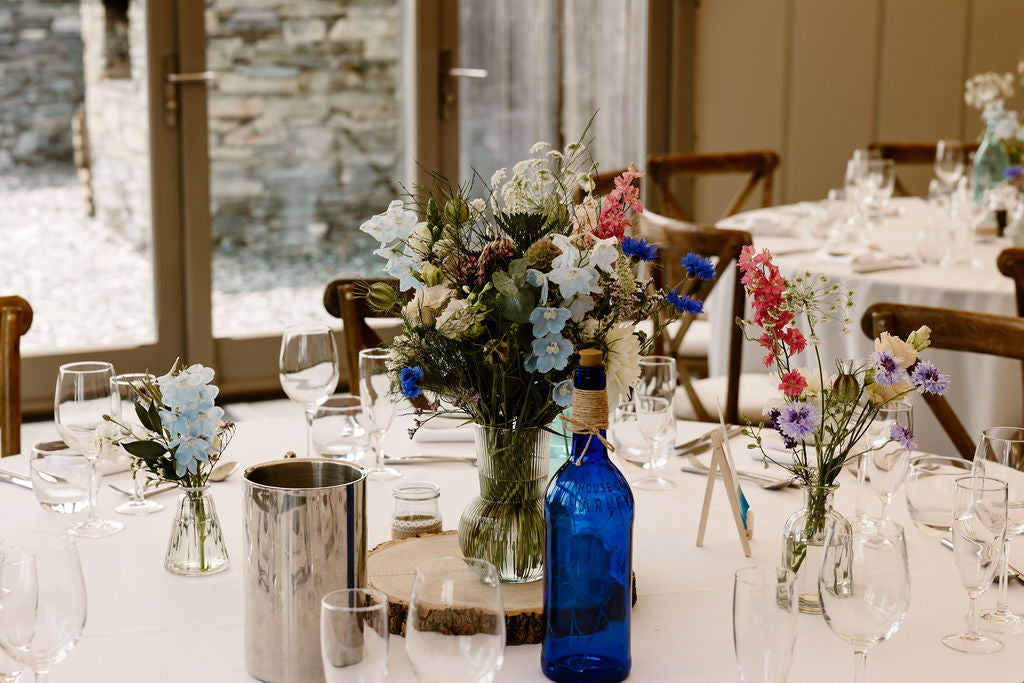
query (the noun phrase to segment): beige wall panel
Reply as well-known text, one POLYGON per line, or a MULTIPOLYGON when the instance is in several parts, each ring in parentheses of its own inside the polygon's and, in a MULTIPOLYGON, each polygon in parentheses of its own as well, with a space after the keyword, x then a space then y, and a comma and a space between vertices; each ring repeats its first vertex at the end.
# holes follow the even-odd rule
POLYGON ((819 199, 825 196, 830 187, 841 186, 846 162, 854 148, 870 142, 875 132, 876 77, 880 4, 878 0, 851 2, 844 0, 793 0, 791 57, 790 62, 790 110, 787 135, 788 144, 783 154, 786 163, 784 200, 788 202, 819 199))
MULTIPOLYGON (((786 0, 767 0, 756 2, 745 0, 715 0, 702 3, 697 11, 696 70, 694 101, 697 152, 716 152, 768 148, 783 153, 784 134, 786 63, 786 0)), ((706 222, 715 221, 745 178, 733 176, 701 179, 696 186, 696 219, 706 222)))
MULTIPOLYGON (((1018 60, 1024 57, 1024 0, 971 0, 970 30, 965 78, 981 72, 992 71, 1003 73, 1016 71, 1018 60)), ((983 130, 979 111, 964 106, 964 138, 977 139, 983 130)), ((1007 108, 1021 111, 1024 107, 1024 91, 1018 84, 1016 96, 1007 102, 1007 108)), ((963 86, 961 82, 960 94, 962 103, 963 86)))

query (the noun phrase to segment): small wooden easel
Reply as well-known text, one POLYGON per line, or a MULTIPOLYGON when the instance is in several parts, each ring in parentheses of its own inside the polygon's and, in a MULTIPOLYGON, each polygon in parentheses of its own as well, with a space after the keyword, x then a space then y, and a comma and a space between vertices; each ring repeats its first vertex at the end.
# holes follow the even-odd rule
POLYGON ((699 524, 696 545, 702 548, 717 473, 720 469, 736 527, 745 556, 750 557, 751 551, 749 540, 753 535, 753 513, 749 508, 739 486, 735 468, 727 442, 723 437, 724 430, 714 430, 710 436, 713 446, 703 506, 699 524))

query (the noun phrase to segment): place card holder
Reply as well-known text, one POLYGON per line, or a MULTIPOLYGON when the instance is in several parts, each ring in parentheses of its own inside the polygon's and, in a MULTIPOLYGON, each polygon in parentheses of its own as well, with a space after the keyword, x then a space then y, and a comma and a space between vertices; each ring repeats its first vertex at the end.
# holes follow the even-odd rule
POLYGON ((728 446, 720 430, 714 430, 710 436, 713 447, 703 505, 697 534, 696 545, 702 548, 706 529, 712 496, 718 471, 721 470, 723 480, 738 534, 745 556, 750 557, 752 553, 749 542, 753 535, 753 514, 739 486, 735 468, 728 446))

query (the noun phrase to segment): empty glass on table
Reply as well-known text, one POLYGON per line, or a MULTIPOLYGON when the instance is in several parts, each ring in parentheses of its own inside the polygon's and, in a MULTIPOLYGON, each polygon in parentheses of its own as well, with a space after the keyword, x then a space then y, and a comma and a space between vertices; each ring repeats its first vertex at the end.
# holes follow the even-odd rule
MULTIPOLYGON (((670 409, 673 403, 678 382, 678 369, 676 359, 671 356, 641 356, 640 363, 640 378, 634 387, 633 396, 638 397, 654 397, 666 399, 670 404, 670 409)), ((641 453, 637 454, 627 449, 622 458, 645 467, 650 467, 650 460, 645 448, 641 453)), ((673 445, 670 440, 664 443, 663 447, 669 452, 673 445)), ((669 453, 668 452, 656 459, 660 462, 663 458, 667 462, 669 453)))
POLYGON ((952 189, 963 175, 965 169, 963 144, 960 140, 945 139, 937 141, 936 154, 934 165, 934 170, 937 177, 947 189, 952 189))
POLYGON ((99 454, 94 443, 95 429, 102 423, 104 414, 119 418, 119 401, 113 385, 115 374, 112 364, 105 362, 79 362, 60 366, 56 385, 54 411, 55 425, 64 442, 85 455, 90 464, 89 509, 88 519, 73 526, 68 532, 78 536, 89 537, 100 537, 121 531, 125 527, 121 522, 101 519, 96 506, 97 481, 99 476, 97 463, 99 454))
POLYGON ((947 537, 951 532, 951 523, 956 491, 955 480, 971 474, 972 462, 965 459, 947 456, 920 455, 911 457, 906 484, 906 503, 909 514, 917 529, 927 534, 947 537))
POLYGON ((94 488, 92 495, 96 496, 100 478, 92 478, 90 463, 82 453, 68 448, 63 441, 38 443, 32 449, 29 466, 33 489, 37 500, 44 509, 61 514, 73 514, 86 510, 89 505, 89 487, 91 483, 94 488))
POLYGON ((773 567, 747 567, 736 571, 734 579, 733 606, 733 634, 735 654, 741 681, 753 683, 783 683, 787 678, 796 636, 797 620, 797 600, 794 590, 795 574, 788 569, 773 567))
POLYGON ((393 479, 402 476, 401 472, 385 464, 383 441, 396 413, 395 383, 388 367, 390 355, 387 349, 378 348, 360 350, 359 361, 360 398, 365 422, 372 438, 371 444, 374 455, 374 463, 367 467, 368 478, 382 480, 393 479))
POLYGON ((326 400, 336 389, 339 377, 338 356, 332 329, 322 325, 293 325, 285 328, 282 338, 279 359, 279 376, 282 387, 289 398, 303 407, 306 421, 306 453, 309 457, 315 453, 312 444, 312 422, 315 408, 326 400))
MULTIPOLYGON (((130 429, 133 434, 140 437, 145 435, 146 431, 142 425, 135 408, 138 391, 145 391, 146 384, 155 385, 156 377, 147 373, 126 373, 115 376, 113 384, 120 403, 121 424, 130 429)), ((141 471, 133 468, 132 474, 133 484, 133 493, 130 499, 115 508, 118 513, 132 515, 150 514, 162 510, 164 506, 156 501, 145 499, 145 474, 141 471)))
POLYGON ((320 627, 321 655, 326 683, 381 683, 386 678, 389 640, 388 615, 388 602, 386 594, 372 589, 357 588, 332 591, 322 598, 320 627))
POLYGON ((638 397, 633 400, 622 404, 617 407, 612 418, 611 428, 615 444, 620 444, 635 448, 642 443, 648 456, 648 464, 642 477, 630 483, 631 487, 654 490, 674 489, 675 483, 663 477, 663 470, 668 461, 670 449, 665 447, 666 443, 671 447, 671 440, 675 433, 675 422, 669 401, 655 397, 638 397))
POLYGON ((360 462, 365 454, 369 439, 369 434, 363 425, 362 406, 359 397, 348 395, 336 395, 328 399, 313 410, 312 431, 312 441, 315 454, 322 457, 339 458, 355 462, 360 462))
POLYGON ((881 518, 888 519, 888 506, 906 479, 909 465, 910 453, 905 444, 894 436, 894 429, 904 430, 908 434, 913 434, 913 406, 907 401, 898 401, 879 408, 869 431, 871 448, 864 455, 867 461, 867 474, 872 488, 881 502, 881 518))

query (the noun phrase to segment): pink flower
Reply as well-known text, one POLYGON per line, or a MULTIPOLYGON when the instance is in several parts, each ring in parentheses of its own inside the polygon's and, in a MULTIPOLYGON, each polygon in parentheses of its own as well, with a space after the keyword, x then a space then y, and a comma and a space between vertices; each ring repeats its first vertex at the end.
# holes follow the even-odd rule
POLYGON ((791 371, 781 375, 781 381, 778 388, 788 397, 796 397, 800 395, 807 386, 807 381, 799 371, 791 371))

